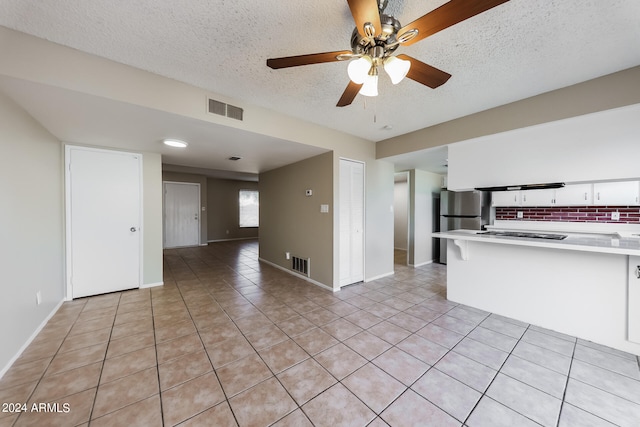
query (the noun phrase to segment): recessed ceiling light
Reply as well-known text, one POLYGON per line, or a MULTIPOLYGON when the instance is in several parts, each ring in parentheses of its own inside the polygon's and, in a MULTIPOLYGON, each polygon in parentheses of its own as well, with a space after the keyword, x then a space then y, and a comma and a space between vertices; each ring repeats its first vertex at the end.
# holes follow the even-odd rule
POLYGON ((164 139, 163 142, 165 145, 178 148, 184 148, 188 146, 188 143, 185 142, 180 140, 172 139, 164 139))
POLYGON ((228 158, 228 160, 237 161, 241 159, 241 157, 237 156, 232 156, 228 158))

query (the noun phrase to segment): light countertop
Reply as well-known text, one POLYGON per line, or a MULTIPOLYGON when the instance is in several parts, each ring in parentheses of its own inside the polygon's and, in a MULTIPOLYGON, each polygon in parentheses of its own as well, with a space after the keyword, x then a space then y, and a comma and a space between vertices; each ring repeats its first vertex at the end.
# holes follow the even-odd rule
POLYGON ((485 232, 477 230, 454 230, 452 231, 433 233, 432 237, 450 239, 460 241, 471 241, 488 243, 514 245, 569 250, 578 251, 640 256, 640 238, 622 237, 617 234, 588 234, 568 233, 558 233, 567 235, 566 239, 560 240, 554 240, 534 238, 504 236, 500 236, 485 234, 478 234, 485 232))

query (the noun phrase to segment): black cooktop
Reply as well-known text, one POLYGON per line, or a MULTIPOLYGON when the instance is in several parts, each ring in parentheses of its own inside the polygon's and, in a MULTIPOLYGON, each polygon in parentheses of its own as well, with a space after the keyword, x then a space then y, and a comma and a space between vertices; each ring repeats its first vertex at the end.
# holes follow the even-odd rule
POLYGON ((479 234, 483 234, 499 236, 508 237, 531 238, 543 239, 554 240, 560 240, 565 239, 568 235, 543 233, 525 232, 496 231, 485 231, 487 232, 476 233, 479 234))

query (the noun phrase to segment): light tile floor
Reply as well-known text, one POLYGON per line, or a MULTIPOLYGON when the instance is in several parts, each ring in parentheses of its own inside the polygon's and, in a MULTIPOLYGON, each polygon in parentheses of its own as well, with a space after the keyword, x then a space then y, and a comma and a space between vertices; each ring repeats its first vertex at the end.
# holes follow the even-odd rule
POLYGON ((631 426, 640 426, 640 373, 638 357, 445 300, 446 267, 436 264, 413 269, 404 265, 406 254, 398 252, 395 276, 349 287, 335 294, 257 262, 258 242, 215 243, 203 248, 168 250, 165 254, 165 287, 115 293, 65 303, 0 382, 0 403, 51 404, 46 412, 0 413, 0 426, 135 426, 386 426, 631 426))

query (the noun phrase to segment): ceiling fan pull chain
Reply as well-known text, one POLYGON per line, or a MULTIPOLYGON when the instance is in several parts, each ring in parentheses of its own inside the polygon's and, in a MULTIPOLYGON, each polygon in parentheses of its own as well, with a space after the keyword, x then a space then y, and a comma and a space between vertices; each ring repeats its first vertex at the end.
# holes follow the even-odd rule
POLYGON ((373 100, 374 106, 374 113, 373 120, 374 124, 377 123, 377 98, 376 96, 373 100))

